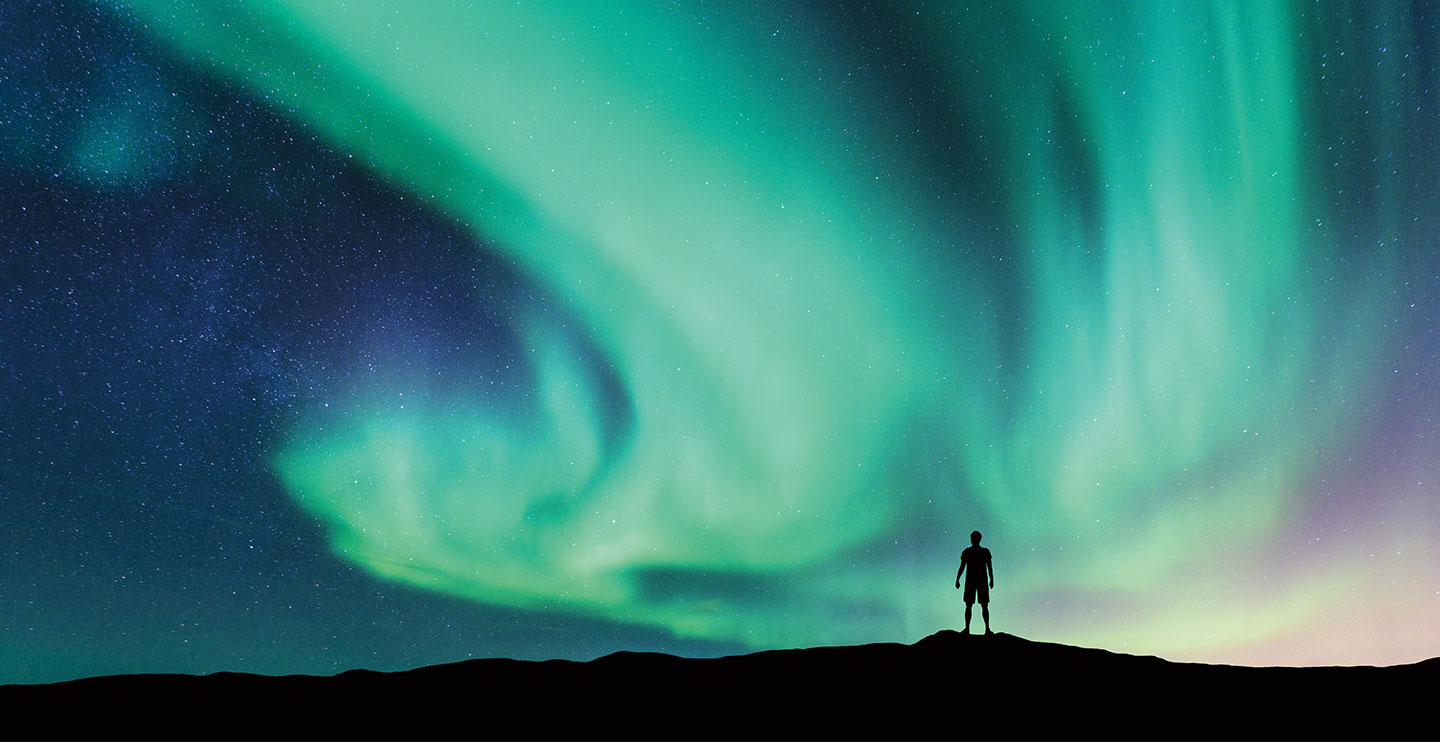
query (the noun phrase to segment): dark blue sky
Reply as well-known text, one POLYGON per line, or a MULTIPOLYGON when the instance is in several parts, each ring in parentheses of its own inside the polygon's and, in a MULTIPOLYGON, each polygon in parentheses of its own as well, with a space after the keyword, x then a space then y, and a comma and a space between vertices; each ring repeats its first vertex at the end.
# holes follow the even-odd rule
POLYGON ((547 296, 453 221, 382 183, 277 111, 237 94, 133 33, 109 11, 39 2, 0 11, 0 33, 7 38, 0 89, 6 129, 0 161, 0 588, 0 682, 52 681, 94 674, 173 671, 332 672, 357 667, 399 669, 475 656, 588 657, 636 646, 703 654, 734 650, 734 644, 675 641, 659 632, 558 615, 484 606, 378 580, 330 554, 320 524, 297 510, 271 470, 268 456, 297 414, 316 415, 369 380, 437 379, 469 384, 498 407, 524 410, 532 374, 508 324, 516 306, 547 305, 547 296), (89 147, 117 150, 99 158, 89 147))

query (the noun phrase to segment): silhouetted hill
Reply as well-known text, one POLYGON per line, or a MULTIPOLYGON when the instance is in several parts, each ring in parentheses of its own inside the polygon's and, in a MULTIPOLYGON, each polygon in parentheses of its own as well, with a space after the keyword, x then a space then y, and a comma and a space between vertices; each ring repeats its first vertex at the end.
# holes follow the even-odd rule
POLYGON ((912 645, 888 644, 772 651, 714 659, 689 659, 660 654, 621 652, 588 662, 485 659, 384 674, 360 669, 330 677, 233 674, 112 676, 53 684, 0 686, 6 737, 123 738, 902 738, 1432 738, 1437 727, 1429 705, 1440 676, 1440 659, 1396 667, 1255 668, 1190 664, 1026 640, 1009 635, 969 636, 943 630, 912 645))

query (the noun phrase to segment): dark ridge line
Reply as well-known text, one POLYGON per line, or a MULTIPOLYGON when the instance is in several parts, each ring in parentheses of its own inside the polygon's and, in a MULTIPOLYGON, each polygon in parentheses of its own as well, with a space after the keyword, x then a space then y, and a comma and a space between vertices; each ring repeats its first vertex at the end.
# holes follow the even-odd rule
POLYGON ((1440 683, 1440 658, 1397 666, 1253 667, 1172 662, 1161 658, 1026 640, 1012 635, 972 636, 946 630, 909 645, 894 643, 769 650, 717 658, 689 658, 660 653, 621 651, 591 661, 478 659, 393 672, 355 669, 328 676, 302 675, 273 676, 227 672, 204 675, 162 674, 102 676, 42 685, 0 685, 0 708, 6 709, 5 736, 38 739, 102 738, 205 739, 558 739, 895 739, 1197 739, 1423 739, 1435 736, 1427 698, 1440 683))

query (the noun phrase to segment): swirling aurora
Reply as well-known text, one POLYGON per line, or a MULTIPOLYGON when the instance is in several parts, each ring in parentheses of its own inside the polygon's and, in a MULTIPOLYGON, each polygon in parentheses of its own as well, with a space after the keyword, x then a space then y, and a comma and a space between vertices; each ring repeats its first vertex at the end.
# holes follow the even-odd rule
MULTIPOLYGON (((257 108, 281 130, 306 132, 319 149, 226 160, 248 182, 278 169, 342 167, 409 213, 381 250, 431 254, 418 218, 454 225, 464 249, 434 272, 461 288, 443 300, 409 282, 369 289, 364 301, 403 308, 408 321, 376 328, 374 314, 345 315, 343 333, 362 353, 294 348, 263 388, 306 387, 263 421, 252 458, 294 513, 259 523, 236 505, 241 530, 323 535, 283 558, 354 567, 392 602, 438 600, 441 612, 501 611, 518 625, 504 640, 463 629, 370 662, 403 666, 445 655, 592 656, 621 637, 698 652, 915 639, 956 624, 962 607, 949 583, 972 528, 996 554, 996 628, 1023 636, 1189 660, 1259 664, 1393 663, 1440 655, 1436 404, 1440 281, 1435 16, 1425 4, 1244 2, 1129 3, 1011 2, 997 9, 916 1, 873 10, 849 4, 177 3, 138 1, 96 12, 122 45, 145 49, 171 77, 257 108), (585 627, 564 644, 544 644, 550 619, 585 627), (436 356, 468 348, 436 372, 436 356)), ((71 150, 72 189, 134 198, 199 179, 204 168, 163 156, 144 125, 98 138, 132 145, 71 150)), ((315 672, 366 649, 290 652, 283 634, 268 649, 167 660, 170 670, 272 668, 315 672)), ((286 250, 330 250, 320 239, 246 247, 260 262, 286 250)), ((340 198, 301 178, 285 200, 340 198)), ((296 213, 344 232, 345 219, 319 205, 296 213)), ((45 655, 32 650, 11 677, 44 676, 45 655)), ((292 316, 281 340, 312 333, 313 321, 292 316)), ((363 621, 318 609, 309 626, 363 621)), ((16 403, 3 410, 9 432, 28 423, 16 403)), ((58 673, 135 665, 125 657, 58 673)), ((169 577, 147 583, 154 595, 176 589, 169 577)), ((29 166, 11 148, 12 182, 29 166)), ((179 528, 195 508, 170 507, 179 528)), ((175 641, 158 631, 138 645, 175 641)))

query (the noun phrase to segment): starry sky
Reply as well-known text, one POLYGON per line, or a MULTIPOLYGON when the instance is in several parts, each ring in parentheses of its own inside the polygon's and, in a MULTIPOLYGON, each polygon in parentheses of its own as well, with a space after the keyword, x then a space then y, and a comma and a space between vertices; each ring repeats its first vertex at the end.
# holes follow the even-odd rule
POLYGON ((129 672, 333 673, 356 667, 395 670, 474 657, 587 659, 623 649, 712 657, 767 648, 914 640, 962 622, 953 571, 975 528, 995 555, 994 628, 1026 637, 1192 661, 1256 664, 1394 664, 1440 655, 1440 69, 1440 10, 1425 2, 720 2, 46 2, 0 8, 0 653, 0 684, 129 672))

